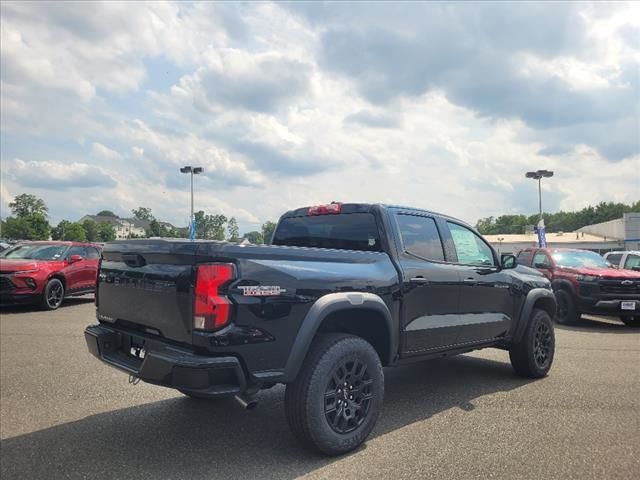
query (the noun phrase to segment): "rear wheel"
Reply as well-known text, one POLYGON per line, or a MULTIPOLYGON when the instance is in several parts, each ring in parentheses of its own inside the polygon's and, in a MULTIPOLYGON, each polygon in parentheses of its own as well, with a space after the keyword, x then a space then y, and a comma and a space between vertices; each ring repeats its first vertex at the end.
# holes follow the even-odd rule
POLYGON ((51 278, 47 283, 43 291, 42 298, 41 302, 43 307, 48 310, 55 310, 61 305, 64 298, 64 286, 62 282, 56 278, 51 278))
POLYGON ((384 385, 383 371, 379 357, 371 345, 361 338, 344 334, 328 334, 320 336, 314 341, 296 380, 286 387, 285 402, 287 420, 295 436, 307 447, 329 455, 340 455, 356 448, 363 443, 375 425, 383 403, 384 385))
POLYGON ((564 325, 572 325, 578 323, 580 317, 580 313, 577 308, 575 300, 572 294, 566 290, 561 289, 554 292, 557 300, 557 311, 555 319, 557 323, 564 325))
POLYGON ((630 327, 640 327, 640 316, 628 315, 624 315, 620 317, 621 321, 626 325, 630 327))
POLYGON ((522 339, 516 344, 512 346, 509 352, 511 363, 517 374, 524 377, 533 378, 540 378, 546 376, 552 365, 555 351, 555 340, 553 324, 549 315, 546 311, 538 309, 534 309, 531 316, 522 339))

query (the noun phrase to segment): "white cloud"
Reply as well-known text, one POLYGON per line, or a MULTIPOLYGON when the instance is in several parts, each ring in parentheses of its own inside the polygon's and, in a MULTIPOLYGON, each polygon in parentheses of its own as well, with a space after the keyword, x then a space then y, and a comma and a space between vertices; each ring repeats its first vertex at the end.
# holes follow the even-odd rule
POLYGON ((93 154, 97 157, 108 161, 111 160, 117 160, 121 158, 121 156, 117 151, 113 150, 98 142, 92 142, 92 150, 93 154))
POLYGON ((155 3, 35 4, 3 2, 2 7, 1 143, 3 212, 11 195, 30 190, 46 199, 54 220, 64 216, 72 219, 106 208, 123 213, 141 205, 151 207, 158 217, 183 225, 187 222, 189 199, 186 177, 177 170, 187 164, 202 166, 206 173, 196 178, 196 208, 238 217, 244 230, 256 229, 260 223, 294 207, 337 200, 400 203, 439 210, 473 222, 479 217, 509 212, 531 212, 537 209, 535 185, 523 177, 526 169, 551 168, 557 175, 544 185, 547 208, 575 209, 604 200, 634 202, 640 189, 638 143, 632 132, 640 130, 638 107, 613 94, 637 90, 638 51, 621 32, 639 25, 636 5, 616 4, 602 12, 595 6, 580 4, 577 18, 572 6, 533 6, 523 10, 506 9, 513 18, 499 29, 493 6, 474 8, 475 16, 455 5, 416 4, 409 9, 380 4, 362 5, 279 4, 155 3), (543 89, 549 85, 574 97, 555 97, 543 89), (422 36, 432 26, 433 44, 422 36))

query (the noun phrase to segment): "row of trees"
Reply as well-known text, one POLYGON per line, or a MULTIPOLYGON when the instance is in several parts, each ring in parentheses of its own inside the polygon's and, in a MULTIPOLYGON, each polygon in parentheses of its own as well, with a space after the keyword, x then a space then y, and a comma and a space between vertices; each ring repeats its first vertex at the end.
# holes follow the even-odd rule
MULTIPOLYGON (((115 240, 116 231, 112 223, 107 221, 98 222, 88 219, 81 223, 63 220, 53 227, 48 223, 48 208, 43 200, 31 194, 20 194, 9 205, 13 214, 0 223, 0 236, 10 239, 31 240, 46 240, 50 238, 54 240, 104 242, 115 240)), ((260 244, 270 239, 276 226, 274 222, 268 221, 263 224, 260 231, 251 231, 240 236, 238 222, 234 217, 228 218, 221 214, 206 214, 203 210, 195 213, 197 238, 238 242, 246 238, 251 243, 260 244)), ((131 212, 136 219, 147 222, 148 226, 145 230, 145 237, 187 238, 189 234, 188 228, 177 228, 156 219, 149 207, 139 207, 131 212)), ((97 216, 118 218, 116 214, 109 210, 102 210, 97 216)))
MULTIPOLYGON (((561 211, 556 213, 544 213, 545 228, 549 232, 571 232, 585 226, 621 218, 624 213, 640 212, 640 200, 629 205, 622 203, 602 202, 595 206, 588 206, 578 211, 570 212, 561 211)), ((523 234, 527 225, 536 225, 539 220, 539 214, 528 215, 518 215, 502 215, 496 218, 489 217, 478 220, 476 227, 481 234, 523 234)))

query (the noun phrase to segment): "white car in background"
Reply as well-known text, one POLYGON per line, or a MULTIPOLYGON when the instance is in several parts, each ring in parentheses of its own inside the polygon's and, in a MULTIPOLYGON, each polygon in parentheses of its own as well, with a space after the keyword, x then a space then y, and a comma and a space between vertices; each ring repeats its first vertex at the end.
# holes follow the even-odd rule
POLYGON ((623 269, 633 270, 640 271, 640 251, 614 251, 605 254, 603 258, 616 267, 623 269))

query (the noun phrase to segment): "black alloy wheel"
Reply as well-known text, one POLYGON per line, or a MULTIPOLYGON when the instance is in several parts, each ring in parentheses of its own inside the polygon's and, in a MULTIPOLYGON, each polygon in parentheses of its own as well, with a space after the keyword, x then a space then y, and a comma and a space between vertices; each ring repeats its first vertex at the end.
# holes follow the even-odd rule
POLYGON ((364 422, 369 412, 374 395, 372 387, 373 381, 368 373, 366 364, 357 359, 347 361, 336 367, 328 384, 325 391, 325 416, 328 423, 335 432, 342 434, 352 432, 364 422))
POLYGON ((60 307, 63 301, 64 297, 64 286, 60 280, 56 278, 51 278, 47 283, 44 289, 43 293, 42 304, 45 309, 50 310, 54 310, 60 307))
POLYGON ((551 330, 548 324, 541 322, 536 326, 534 341, 534 358, 537 366, 542 369, 546 368, 551 356, 552 340, 552 335, 551 330))

